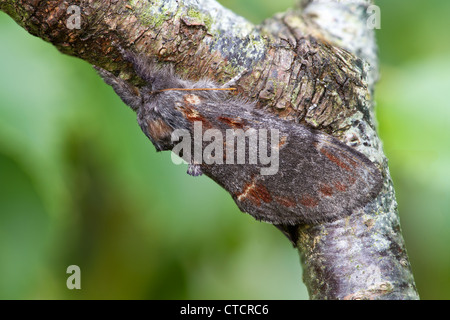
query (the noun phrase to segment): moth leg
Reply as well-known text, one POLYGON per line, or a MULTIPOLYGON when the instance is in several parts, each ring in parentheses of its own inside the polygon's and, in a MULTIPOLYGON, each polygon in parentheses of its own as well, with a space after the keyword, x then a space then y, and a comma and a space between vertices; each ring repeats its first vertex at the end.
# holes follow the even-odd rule
POLYGON ((106 84, 110 85, 119 96, 125 104, 129 106, 135 111, 141 106, 142 100, 138 88, 132 86, 120 78, 115 76, 110 72, 96 66, 92 66, 97 70, 98 74, 102 77, 106 84))
POLYGON ((187 173, 190 175, 195 177, 198 176, 202 175, 203 173, 199 164, 194 164, 192 161, 190 164, 189 162, 187 173))

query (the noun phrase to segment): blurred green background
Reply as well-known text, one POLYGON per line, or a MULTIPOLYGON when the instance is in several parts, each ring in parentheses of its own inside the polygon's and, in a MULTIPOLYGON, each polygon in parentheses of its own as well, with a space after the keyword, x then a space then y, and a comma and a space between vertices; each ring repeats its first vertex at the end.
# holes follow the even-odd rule
MULTIPOLYGON (((169 153, 157 154, 136 123, 135 116, 103 82, 86 62, 61 54, 49 44, 28 34, 0 11, 0 299, 308 299, 302 280, 298 255, 279 231, 269 225, 257 222, 239 211, 228 194, 206 177, 192 178, 186 174, 186 167, 172 164, 169 153), (66 268, 73 263, 81 268, 81 290, 68 290, 66 268)), ((378 123, 396 188, 403 232, 421 299, 450 299, 450 109, 447 95, 450 91, 450 2, 442 0, 400 2, 380 0, 382 22, 377 32, 382 77, 376 91, 378 123)), ((224 5, 256 23, 278 11, 283 11, 293 4, 293 0, 263 1, 222 0, 224 5)))

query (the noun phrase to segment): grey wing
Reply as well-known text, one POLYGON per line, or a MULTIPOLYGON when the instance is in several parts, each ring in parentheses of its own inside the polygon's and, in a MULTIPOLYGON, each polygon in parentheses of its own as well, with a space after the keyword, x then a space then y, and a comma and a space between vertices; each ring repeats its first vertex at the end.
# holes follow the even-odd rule
POLYGON ((280 168, 278 174, 271 176, 257 176, 256 185, 260 188, 269 191, 271 201, 261 203, 257 211, 253 206, 252 210, 260 213, 260 219, 277 224, 297 224, 306 223, 311 224, 324 221, 331 221, 344 216, 349 215, 357 209, 363 207, 378 194, 382 186, 382 179, 380 170, 365 156, 331 136, 313 131, 303 126, 301 135, 289 137, 279 155, 280 159, 280 168))
POLYGON ((331 136, 314 131, 304 126, 298 124, 293 127, 281 129, 281 137, 282 145, 279 152, 279 171, 271 175, 260 175, 261 165, 225 165, 206 168, 206 173, 221 185, 228 190, 241 210, 250 214, 257 219, 274 224, 292 225, 301 224, 311 224, 327 221, 331 221, 344 216, 349 215, 357 209, 363 207, 380 192, 382 184, 382 178, 379 169, 365 156, 331 136))

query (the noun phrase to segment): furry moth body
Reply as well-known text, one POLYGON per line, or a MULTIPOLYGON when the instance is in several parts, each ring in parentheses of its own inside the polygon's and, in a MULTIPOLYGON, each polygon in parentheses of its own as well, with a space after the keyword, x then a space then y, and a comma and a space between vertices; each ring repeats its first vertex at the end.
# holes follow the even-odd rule
MULTIPOLYGON (((218 85, 210 81, 192 82, 178 78, 169 67, 159 68, 153 63, 128 51, 121 50, 124 59, 132 63, 138 76, 146 81, 147 85, 139 89, 130 85, 125 81, 102 69, 96 68, 106 83, 111 85, 124 102, 136 111, 139 125, 158 151, 172 150, 176 144, 172 139, 172 132, 182 129, 194 135, 195 123, 201 123, 203 130, 212 129, 219 130, 225 137, 227 130, 236 129, 248 130, 275 129, 279 132, 279 142, 276 147, 279 154, 279 168, 276 174, 262 175, 261 170, 264 166, 257 163, 232 164, 202 163, 191 162, 188 171, 192 176, 203 173, 215 181, 229 192, 240 209, 257 219, 277 225, 285 226, 330 221, 350 214, 357 209, 363 207, 380 192, 382 182, 381 173, 375 165, 362 154, 331 136, 309 128, 303 125, 284 120, 261 110, 255 109, 253 104, 230 96, 229 92, 214 90, 186 90, 187 89, 218 88, 218 85), (165 90, 169 88, 177 88, 185 90, 165 90)), ((247 158, 250 151, 246 150, 247 158)))

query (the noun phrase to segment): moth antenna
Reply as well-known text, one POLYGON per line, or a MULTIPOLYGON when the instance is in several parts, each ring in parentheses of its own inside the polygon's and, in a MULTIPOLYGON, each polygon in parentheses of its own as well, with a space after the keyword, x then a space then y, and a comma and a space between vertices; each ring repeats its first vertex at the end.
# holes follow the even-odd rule
POLYGON ((168 91, 233 91, 238 89, 236 88, 168 88, 164 89, 156 91, 152 91, 152 93, 158 93, 168 91))

